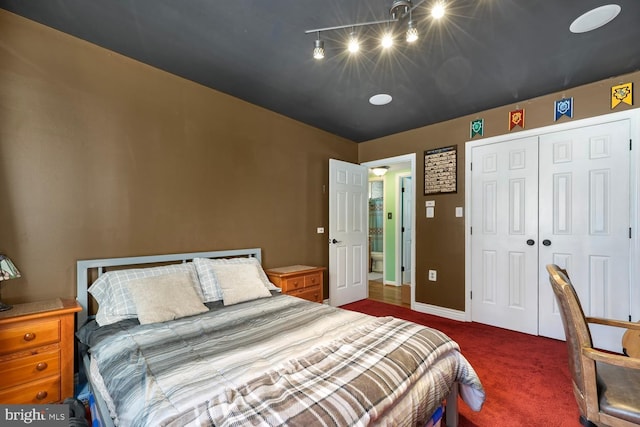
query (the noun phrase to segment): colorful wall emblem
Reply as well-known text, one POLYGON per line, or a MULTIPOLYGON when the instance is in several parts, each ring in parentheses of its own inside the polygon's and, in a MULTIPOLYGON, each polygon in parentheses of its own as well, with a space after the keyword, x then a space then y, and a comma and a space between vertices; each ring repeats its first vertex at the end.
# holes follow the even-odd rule
POLYGON ((518 109, 520 110, 511 111, 509 114, 509 130, 511 131, 515 126, 519 126, 524 129, 525 125, 525 113, 524 109, 518 109))
POLYGON ((569 98, 564 98, 555 102, 554 109, 554 121, 557 121, 560 117, 565 116, 570 117, 568 118, 573 118, 573 97, 569 98))
POLYGON ((621 103, 624 103, 629 105, 633 105, 633 82, 623 84, 611 87, 611 109, 615 108, 615 107, 621 103))
POLYGON ((470 122, 470 138, 472 138, 477 135, 483 136, 484 132, 484 119, 477 119, 470 122))

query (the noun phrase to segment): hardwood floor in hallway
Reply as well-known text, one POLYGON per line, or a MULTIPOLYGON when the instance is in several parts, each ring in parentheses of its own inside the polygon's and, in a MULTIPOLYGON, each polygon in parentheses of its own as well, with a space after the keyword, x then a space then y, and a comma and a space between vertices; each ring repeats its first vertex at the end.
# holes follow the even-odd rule
POLYGON ((385 285, 380 281, 374 280, 369 280, 369 299, 377 301, 410 308, 410 304, 403 304, 401 296, 401 286, 385 285))

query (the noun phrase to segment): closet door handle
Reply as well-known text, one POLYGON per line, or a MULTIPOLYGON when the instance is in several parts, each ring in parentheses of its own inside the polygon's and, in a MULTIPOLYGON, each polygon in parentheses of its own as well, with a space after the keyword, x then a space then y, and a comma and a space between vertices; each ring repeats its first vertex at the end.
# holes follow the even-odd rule
POLYGON ((335 239, 330 239, 329 242, 330 244, 334 244, 341 243, 341 242, 335 239))
POLYGON ((543 240, 542 244, 545 246, 549 246, 551 245, 551 241, 547 239, 543 240))
POLYGON ((532 246, 536 243, 535 242, 533 239, 529 239, 526 241, 527 245, 532 246))

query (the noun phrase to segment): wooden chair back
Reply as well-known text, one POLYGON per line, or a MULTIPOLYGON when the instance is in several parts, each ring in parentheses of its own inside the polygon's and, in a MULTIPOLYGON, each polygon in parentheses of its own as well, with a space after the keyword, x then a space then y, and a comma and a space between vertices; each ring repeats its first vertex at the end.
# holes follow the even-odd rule
POLYGON ((582 357, 582 347, 592 348, 592 339, 584 313, 575 290, 565 270, 561 269, 556 265, 547 265, 547 270, 550 277, 550 282, 560 310, 568 348, 569 366, 572 379, 575 397, 582 415, 587 416, 589 403, 597 408, 595 361, 582 357))

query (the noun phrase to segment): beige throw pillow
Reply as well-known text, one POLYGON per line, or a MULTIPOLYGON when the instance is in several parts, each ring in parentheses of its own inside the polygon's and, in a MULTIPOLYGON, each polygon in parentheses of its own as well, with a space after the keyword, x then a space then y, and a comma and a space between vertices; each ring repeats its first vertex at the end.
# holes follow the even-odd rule
POLYGON ((201 313, 208 311, 197 292, 192 277, 189 273, 184 272, 137 279, 128 282, 127 286, 136 308, 140 324, 163 322, 201 313))
POLYGON ((254 264, 220 264, 212 266, 222 293, 223 301, 225 306, 236 304, 242 302, 271 296, 270 292, 265 286, 260 276, 257 266, 254 264))

